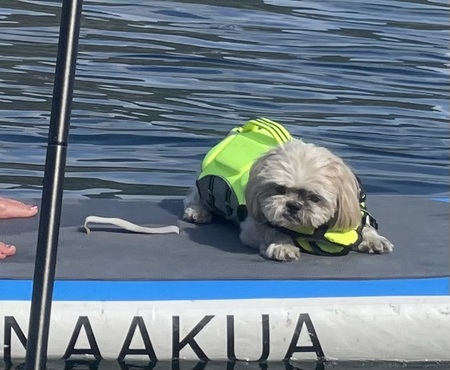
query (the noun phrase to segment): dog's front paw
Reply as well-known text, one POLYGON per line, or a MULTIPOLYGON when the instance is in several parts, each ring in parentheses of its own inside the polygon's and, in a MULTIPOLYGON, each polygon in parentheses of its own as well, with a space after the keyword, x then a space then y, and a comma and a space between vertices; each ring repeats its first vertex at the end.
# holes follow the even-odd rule
POLYGON ((386 238, 378 234, 376 230, 372 228, 365 227, 363 230, 363 239, 358 247, 358 251, 373 254, 390 253, 394 250, 394 245, 386 238))
POLYGON ((394 250, 394 246, 389 240, 382 236, 378 236, 378 238, 368 238, 367 240, 363 240, 358 247, 358 251, 373 254, 390 253, 394 250))
POLYGON ((207 209, 203 207, 199 206, 197 207, 187 207, 184 211, 183 219, 186 221, 196 223, 210 223, 212 220, 212 213, 207 209))
POLYGON ((261 253, 266 257, 270 259, 281 261, 287 261, 298 260, 300 257, 300 249, 291 244, 272 243, 261 253))

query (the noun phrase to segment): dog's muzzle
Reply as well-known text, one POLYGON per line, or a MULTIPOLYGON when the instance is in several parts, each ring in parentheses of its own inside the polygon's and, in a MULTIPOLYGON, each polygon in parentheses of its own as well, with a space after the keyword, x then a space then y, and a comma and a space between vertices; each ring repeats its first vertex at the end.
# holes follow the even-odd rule
POLYGON ((283 212, 283 217, 290 222, 298 222, 299 220, 299 212, 302 208, 302 204, 299 203, 294 201, 287 201, 285 205, 285 212, 283 212))
POLYGON ((289 215, 294 216, 302 209, 302 204, 298 203, 300 202, 292 201, 287 201, 285 205, 286 207, 286 209, 289 214, 289 215))

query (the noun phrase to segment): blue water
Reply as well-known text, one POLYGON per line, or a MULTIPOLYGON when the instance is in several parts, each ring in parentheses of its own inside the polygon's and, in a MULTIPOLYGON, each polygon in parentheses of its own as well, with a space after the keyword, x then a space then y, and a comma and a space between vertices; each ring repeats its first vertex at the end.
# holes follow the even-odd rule
MULTIPOLYGON (((328 147, 346 159, 361 177, 368 193, 411 194, 435 194, 449 191, 449 1, 406 0, 373 2, 368 0, 298 1, 283 0, 207 1, 85 0, 84 5, 67 165, 66 196, 83 197, 141 197, 151 195, 182 195, 192 183, 204 153, 231 129, 251 117, 263 115, 283 123, 297 136, 328 147)), ((2 0, 0 11, 0 191, 3 196, 39 198, 41 191, 58 35, 60 5, 58 1, 22 1, 2 0)))
MULTIPOLYGON (((84 0, 67 165, 66 197, 140 198, 153 195, 183 195, 192 184, 204 153, 232 128, 255 116, 265 116, 283 123, 295 135, 329 148, 344 158, 361 177, 367 193, 436 195, 449 192, 449 108, 450 104, 449 77, 449 2, 438 0, 325 0, 321 1, 279 0, 177 0, 84 0)), ((0 195, 21 198, 39 198, 41 193, 59 28, 60 1, 0 0, 0 195)), ((98 369, 144 369, 146 365, 124 367, 103 363, 98 369)), ((58 364, 50 368, 97 368, 88 364, 58 364)), ((372 364, 368 367, 378 370, 405 365, 372 364)), ((227 364, 207 364, 210 369, 227 369, 227 364)), ((286 369, 285 364, 271 364, 270 369, 286 369)), ((303 364, 297 368, 316 369, 316 364, 303 364)), ((172 368, 172 364, 158 364, 157 369, 172 368)), ((235 369, 261 367, 238 364, 235 369)), ((180 367, 192 370, 196 364, 180 367)))

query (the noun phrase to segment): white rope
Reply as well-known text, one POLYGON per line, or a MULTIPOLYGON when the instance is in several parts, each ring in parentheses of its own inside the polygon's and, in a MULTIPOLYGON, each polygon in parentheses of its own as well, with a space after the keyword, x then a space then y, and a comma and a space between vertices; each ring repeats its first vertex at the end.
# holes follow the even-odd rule
POLYGON ((179 234, 180 232, 179 228, 173 225, 161 227, 145 227, 134 224, 128 221, 124 220, 120 218, 111 218, 95 216, 87 216, 84 223, 84 228, 87 234, 89 234, 91 230, 88 226, 88 223, 106 224, 114 225, 126 230, 138 233, 155 234, 163 234, 174 233, 179 234))

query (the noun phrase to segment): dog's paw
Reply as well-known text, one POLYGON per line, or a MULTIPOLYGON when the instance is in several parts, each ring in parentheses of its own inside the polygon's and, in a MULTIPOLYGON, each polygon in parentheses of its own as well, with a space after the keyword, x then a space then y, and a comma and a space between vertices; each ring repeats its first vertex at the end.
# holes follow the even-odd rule
POLYGON ((184 211, 183 219, 186 221, 196 223, 202 224, 203 223, 208 223, 212 222, 212 214, 210 211, 203 207, 187 207, 184 211))
POLYGON ((271 243, 266 249, 263 253, 264 256, 270 259, 281 261, 287 261, 298 260, 300 257, 300 249, 291 244, 271 243))
POLYGON ((363 239, 357 249, 361 252, 373 254, 391 253, 394 249, 394 245, 386 238, 378 234, 376 230, 372 228, 365 227, 363 230, 363 239))

